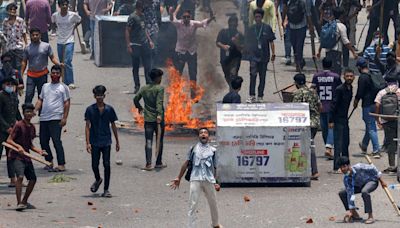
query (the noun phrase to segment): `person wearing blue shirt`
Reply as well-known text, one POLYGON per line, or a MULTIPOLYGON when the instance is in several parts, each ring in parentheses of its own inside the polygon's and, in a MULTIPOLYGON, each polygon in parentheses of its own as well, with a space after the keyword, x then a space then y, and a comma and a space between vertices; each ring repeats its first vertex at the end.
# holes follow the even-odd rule
POLYGON ((98 189, 103 180, 100 176, 99 169, 99 164, 101 153, 103 156, 104 176, 105 180, 104 189, 104 193, 100 196, 110 198, 112 196, 108 189, 109 189, 110 175, 110 154, 112 141, 111 137, 110 124, 116 141, 116 151, 118 152, 120 148, 118 134, 115 122, 117 120, 117 116, 112 106, 104 103, 106 88, 102 85, 98 85, 93 90, 94 98, 96 99, 96 103, 91 105, 86 109, 85 116, 86 125, 85 129, 86 143, 86 149, 89 154, 91 154, 92 160, 92 167, 96 180, 92 185, 90 189, 94 194, 98 189))
POLYGON ((355 202, 355 194, 361 193, 364 202, 365 212, 368 213, 368 218, 365 222, 365 224, 371 224, 375 221, 373 217, 372 211, 371 192, 375 191, 379 184, 379 181, 384 189, 387 185, 381 177, 382 173, 373 165, 358 163, 350 167, 350 162, 348 157, 343 156, 338 158, 337 162, 337 166, 340 167, 341 172, 344 174, 344 180, 343 180, 345 188, 339 192, 340 198, 345 208, 348 212, 344 218, 344 222, 357 221, 355 220, 361 221, 362 219, 359 215, 356 210, 355 202))

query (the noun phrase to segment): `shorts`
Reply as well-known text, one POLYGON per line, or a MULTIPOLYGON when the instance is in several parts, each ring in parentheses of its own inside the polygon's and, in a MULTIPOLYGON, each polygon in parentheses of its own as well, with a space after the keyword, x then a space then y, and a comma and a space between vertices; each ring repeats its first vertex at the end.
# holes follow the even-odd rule
POLYGON ((37 179, 33 165, 31 162, 28 162, 16 159, 14 159, 10 161, 10 165, 12 166, 13 173, 15 173, 17 178, 18 177, 25 176, 27 180, 29 180, 36 181, 37 179))

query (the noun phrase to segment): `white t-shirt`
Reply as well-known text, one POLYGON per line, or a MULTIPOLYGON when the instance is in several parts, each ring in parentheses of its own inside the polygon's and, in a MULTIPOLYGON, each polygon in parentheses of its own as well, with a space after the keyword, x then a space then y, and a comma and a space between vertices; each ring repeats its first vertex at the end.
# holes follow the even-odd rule
POLYGON ((42 107, 40 117, 40 121, 60 120, 63 118, 64 108, 64 102, 70 99, 70 92, 68 86, 62 83, 56 83, 58 84, 50 83, 45 83, 42 88, 41 93, 39 97, 43 100, 42 107))
POLYGON ((62 17, 60 12, 57 12, 52 15, 52 22, 56 24, 57 26, 57 42, 58 44, 62 44, 73 43, 74 41, 74 31, 75 25, 81 21, 81 17, 76 13, 74 12, 68 11, 66 15, 62 17))

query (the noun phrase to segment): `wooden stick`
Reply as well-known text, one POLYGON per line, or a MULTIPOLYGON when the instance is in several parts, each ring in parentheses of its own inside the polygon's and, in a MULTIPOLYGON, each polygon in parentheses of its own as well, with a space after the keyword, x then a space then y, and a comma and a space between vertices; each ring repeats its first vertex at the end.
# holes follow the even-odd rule
MULTIPOLYGON (((28 154, 25 150, 23 153, 24 156, 31 158, 31 159, 46 165, 49 166, 53 165, 51 163, 40 158, 34 156, 29 153, 28 154)), ((5 142, 3 142, 2 145, 15 151, 18 152, 18 149, 12 145, 5 142)))
POLYGON ((161 145, 160 147, 161 135, 161 124, 159 123, 157 123, 157 128, 156 143, 156 152, 155 150, 156 159, 157 159, 160 152, 160 149, 161 145))
MULTIPOLYGON (((391 194, 388 188, 387 187, 383 187, 384 190, 391 203, 395 210, 398 216, 400 216, 400 211, 391 194)), ((365 154, 365 157, 368 163, 372 165, 373 165, 372 161, 367 154, 366 156, 365 154)))
POLYGON ((390 118, 400 118, 400 116, 394 115, 386 115, 382 114, 372 113, 370 111, 369 115, 377 117, 390 118))
MULTIPOLYGON (((43 150, 43 155, 46 156, 49 154, 47 152, 43 150)), ((32 150, 31 150, 30 151, 40 154, 36 151, 32 150)))

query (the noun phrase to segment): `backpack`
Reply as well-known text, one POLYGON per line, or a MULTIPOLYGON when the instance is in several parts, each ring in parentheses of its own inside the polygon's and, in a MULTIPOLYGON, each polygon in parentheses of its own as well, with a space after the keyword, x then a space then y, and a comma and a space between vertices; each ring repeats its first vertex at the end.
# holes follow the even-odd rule
MULTIPOLYGON (((397 91, 391 91, 387 86, 386 90, 385 88, 386 94, 382 96, 381 101, 381 114, 386 115, 398 115, 399 106, 398 102, 398 98, 396 92, 397 91)), ((389 121, 398 119, 395 117, 382 117, 383 119, 389 121)))
POLYGON ((289 2, 287 12, 288 21, 293 24, 298 24, 302 22, 304 18, 305 14, 305 4, 303 0, 289 0, 289 2))
POLYGON ((370 72, 369 71, 369 76, 371 80, 371 82, 372 90, 376 93, 383 89, 387 87, 387 83, 384 79, 382 75, 380 73, 370 72))
POLYGON ((194 150, 194 146, 191 148, 189 160, 188 162, 187 169, 185 176, 184 175, 185 180, 190 181, 191 174, 193 166, 193 161, 194 153, 193 148, 194 150))
POLYGON ((334 20, 332 21, 327 23, 322 27, 320 35, 320 44, 321 48, 331 49, 334 48, 339 41, 339 39, 337 39, 337 24, 336 20, 334 20))

